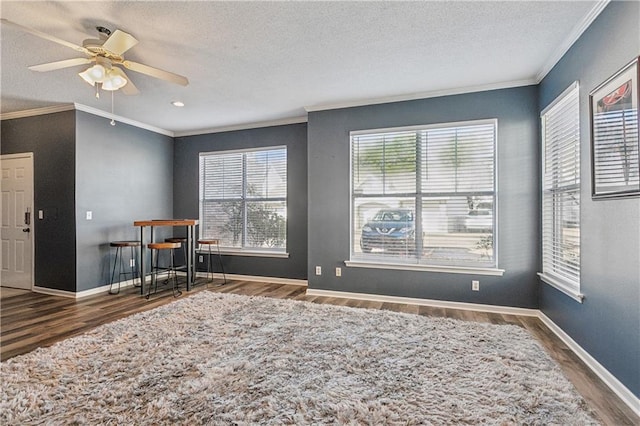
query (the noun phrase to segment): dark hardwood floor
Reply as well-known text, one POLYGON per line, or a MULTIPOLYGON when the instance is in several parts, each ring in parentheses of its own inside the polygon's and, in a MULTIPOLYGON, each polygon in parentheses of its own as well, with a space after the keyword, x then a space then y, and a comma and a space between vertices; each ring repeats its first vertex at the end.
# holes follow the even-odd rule
MULTIPOLYGON (((139 296, 138 289, 126 288, 117 295, 102 294, 77 300, 63 297, 3 289, 0 307, 1 334, 0 341, 0 358, 4 360, 82 333, 102 324, 175 301, 170 292, 161 293, 147 300, 139 296)), ((359 308, 382 309, 409 313, 418 315, 448 317, 468 321, 488 322, 498 324, 515 324, 528 330, 542 345, 560 366, 565 374, 606 425, 640 425, 640 419, 552 332, 538 318, 403 304, 377 302, 306 295, 306 287, 281 284, 240 281, 231 281, 226 285, 199 285, 181 297, 188 297, 200 291, 209 291, 262 296, 286 299, 304 300, 316 303, 343 305, 359 308)))

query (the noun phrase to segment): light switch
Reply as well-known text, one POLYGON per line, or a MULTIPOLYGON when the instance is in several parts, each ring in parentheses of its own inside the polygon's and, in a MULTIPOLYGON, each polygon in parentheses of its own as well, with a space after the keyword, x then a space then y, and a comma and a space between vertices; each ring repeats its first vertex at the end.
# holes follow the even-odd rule
POLYGON ((86 211, 86 220, 92 220, 92 211, 86 211))

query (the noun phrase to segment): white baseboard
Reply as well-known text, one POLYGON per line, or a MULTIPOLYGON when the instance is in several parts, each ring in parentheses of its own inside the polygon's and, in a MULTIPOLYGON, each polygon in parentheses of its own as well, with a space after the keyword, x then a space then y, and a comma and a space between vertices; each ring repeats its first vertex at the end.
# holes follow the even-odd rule
MULTIPOLYGON (((33 286, 33 292, 44 294, 78 299, 102 293, 109 292, 112 285, 108 284, 102 286, 86 290, 79 292, 74 292, 43 287, 33 286)), ((128 280, 120 282, 120 287, 121 289, 133 286, 133 280, 128 280)), ((117 283, 114 283, 114 286, 117 286, 117 283)))
POLYGON ((65 297, 72 298, 76 298, 76 292, 47 288, 45 287, 33 286, 32 291, 36 293, 46 294, 49 295, 65 297))
POLYGON ((372 294, 335 291, 315 289, 307 289, 307 295, 354 299, 379 302, 402 303, 416 305, 446 308, 484 312, 537 317, 539 311, 535 309, 522 308, 459 302, 444 301, 429 299, 413 298, 372 294))
POLYGON ((576 342, 563 330, 541 311, 539 311, 539 317, 542 322, 576 354, 621 400, 634 411, 637 416, 640 416, 640 400, 623 384, 583 348, 576 342))
MULTIPOLYGON (((54 289, 44 287, 34 286, 32 291, 38 293, 78 299, 94 295, 109 292, 111 285, 107 284, 102 286, 78 292, 54 289)), ((227 280, 236 280, 257 282, 283 284, 302 286, 307 286, 307 280, 272 277, 257 276, 230 274, 226 274, 227 280)), ((133 286, 133 280, 127 280, 120 283, 121 289, 133 286)), ((206 272, 197 272, 196 277, 206 278, 206 272)), ((213 277, 217 279, 223 279, 222 273, 214 273, 213 277)), ((179 275, 186 276, 185 272, 178 272, 179 275)), ((150 277, 147 277, 146 283, 150 282, 150 277)))
MULTIPOLYGON (((226 274, 227 280, 232 280, 247 281, 267 283, 294 285, 308 287, 308 281, 306 280, 275 277, 259 276, 242 275, 234 274, 226 274)), ((214 273, 212 278, 219 279, 223 279, 223 273, 214 273)), ((196 275, 197 277, 206 278, 208 273, 204 272, 197 272, 196 275)))

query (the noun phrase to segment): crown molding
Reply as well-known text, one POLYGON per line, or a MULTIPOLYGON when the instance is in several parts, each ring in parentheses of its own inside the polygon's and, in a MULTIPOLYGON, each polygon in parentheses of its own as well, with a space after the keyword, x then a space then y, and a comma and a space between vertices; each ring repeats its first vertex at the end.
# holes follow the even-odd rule
POLYGON ((74 110, 84 112, 111 120, 147 130, 171 137, 177 137, 224 132, 239 130, 243 130, 267 127, 292 124, 307 123, 307 115, 303 116, 274 120, 248 123, 230 126, 217 127, 190 131, 175 132, 117 115, 92 107, 83 104, 75 103, 72 104, 65 104, 0 114, 0 120, 5 120, 30 117, 74 110))
POLYGON ((174 132, 124 117, 109 113, 96 108, 77 103, 65 104, 13 112, 0 114, 0 120, 6 120, 31 117, 73 110, 85 112, 94 115, 119 122, 150 131, 171 137, 175 137, 174 132))
POLYGON ((598 0, 592 9, 585 15, 581 21, 576 24, 565 40, 561 43, 536 75, 536 84, 540 83, 544 78, 562 58, 567 52, 586 30, 595 20, 611 1, 612 0, 598 0))
POLYGON ((6 120, 30 117, 49 114, 61 112, 74 110, 75 108, 73 104, 62 104, 58 105, 38 108, 20 111, 5 113, 0 114, 0 120, 6 120))
POLYGON ((75 110, 84 112, 111 120, 154 132, 160 134, 165 135, 171 137, 175 136, 174 132, 144 123, 124 117, 109 113, 96 108, 91 107, 78 103, 74 103, 75 110))
POLYGON ((507 82, 495 83, 457 88, 453 88, 424 92, 419 92, 403 95, 345 101, 336 103, 305 106, 304 109, 308 112, 313 112, 327 110, 366 106, 371 105, 408 101, 470 93, 510 88, 532 85, 538 83, 533 79, 526 79, 522 80, 516 80, 507 82))
POLYGON ((189 131, 175 131, 175 137, 193 136, 207 134, 252 129, 301 123, 305 123, 309 120, 306 115, 304 116, 294 117, 274 120, 246 123, 236 125, 216 127, 189 131))

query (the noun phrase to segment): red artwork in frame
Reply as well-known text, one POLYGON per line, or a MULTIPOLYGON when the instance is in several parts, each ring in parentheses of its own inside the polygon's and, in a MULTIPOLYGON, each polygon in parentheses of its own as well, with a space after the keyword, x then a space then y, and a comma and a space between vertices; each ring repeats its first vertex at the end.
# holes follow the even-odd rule
POLYGON ((639 157, 640 147, 639 134, 640 72, 638 64, 640 57, 635 59, 593 90, 590 94, 592 198, 599 199, 640 196, 640 164, 639 157))

